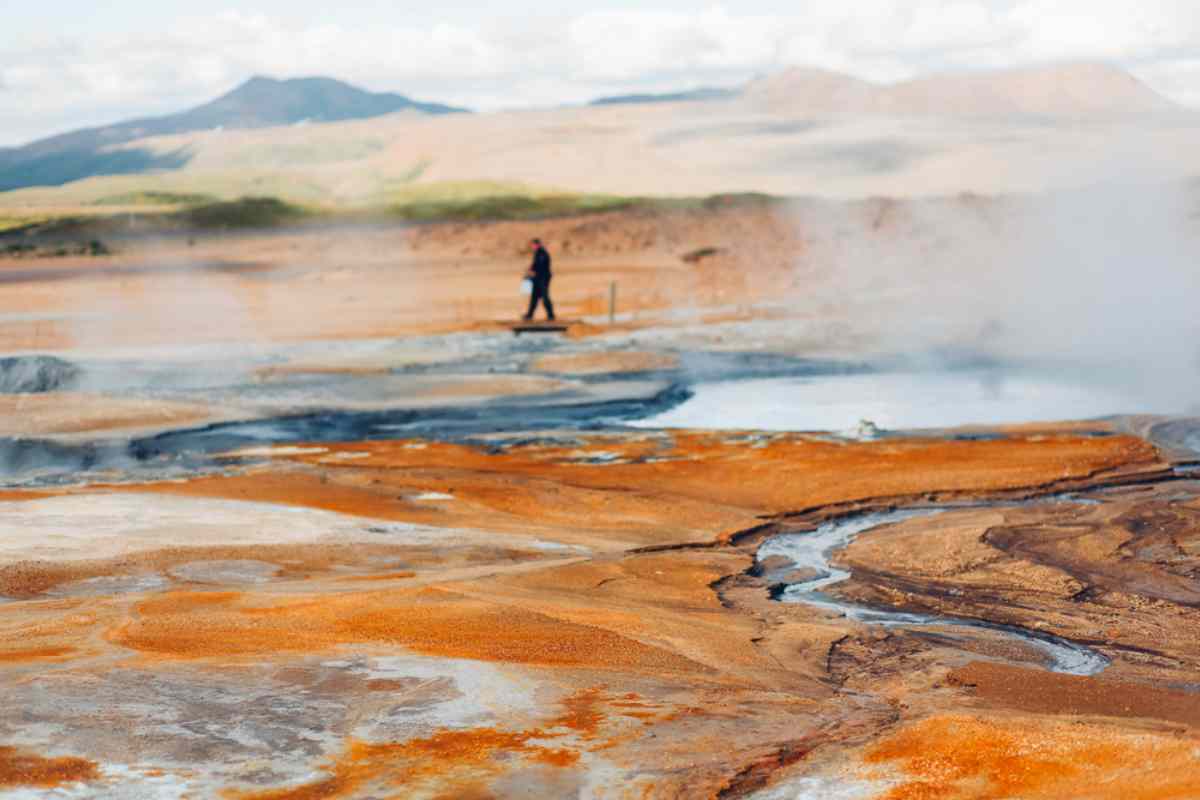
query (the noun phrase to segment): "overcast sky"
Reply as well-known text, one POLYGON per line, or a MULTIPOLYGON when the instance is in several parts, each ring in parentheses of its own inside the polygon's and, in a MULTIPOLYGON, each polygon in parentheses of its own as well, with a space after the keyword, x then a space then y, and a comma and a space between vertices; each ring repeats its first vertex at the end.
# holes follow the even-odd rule
POLYGON ((283 77, 327 74, 372 89, 486 109, 582 102, 601 94, 735 84, 791 64, 822 67, 886 82, 944 69, 1008 67, 1066 60, 1102 60, 1123 66, 1178 103, 1200 106, 1200 5, 1194 0, 796 0, 787 3, 750 0, 707 6, 673 0, 595 3, 588 0, 559 0, 551 8, 525 0, 486 3, 449 0, 411 5, 360 0, 264 0, 237 3, 148 0, 24 0, 7 4, 0 33, 0 145, 16 144, 68 129, 179 110, 215 97, 255 74, 283 77))

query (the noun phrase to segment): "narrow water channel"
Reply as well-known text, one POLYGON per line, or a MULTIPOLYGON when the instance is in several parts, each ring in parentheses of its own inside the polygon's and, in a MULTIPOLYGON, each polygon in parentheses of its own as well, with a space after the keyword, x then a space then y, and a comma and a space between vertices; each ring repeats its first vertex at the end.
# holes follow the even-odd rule
POLYGON ((838 614, 866 624, 897 628, 958 627, 987 630, 1003 633, 1046 654, 1048 668, 1056 672, 1075 675, 1095 675, 1106 668, 1110 661, 1096 650, 1060 637, 991 622, 938 615, 916 614, 865 606, 840 599, 824 591, 850 578, 850 572, 833 566, 829 561, 833 555, 850 544, 859 535, 910 519, 938 515, 950 509, 909 509, 880 513, 866 514, 831 520, 809 533, 785 534, 771 538, 761 545, 756 557, 760 564, 773 555, 787 558, 796 568, 814 571, 815 577, 788 586, 777 598, 783 602, 800 603, 838 614))

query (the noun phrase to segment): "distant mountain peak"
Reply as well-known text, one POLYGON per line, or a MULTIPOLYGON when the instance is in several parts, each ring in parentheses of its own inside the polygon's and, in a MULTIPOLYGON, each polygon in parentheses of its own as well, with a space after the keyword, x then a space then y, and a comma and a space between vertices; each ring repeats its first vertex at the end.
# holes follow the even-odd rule
POLYGON ((731 99, 738 96, 740 92, 736 89, 732 89, 716 87, 700 87, 695 89, 663 93, 637 93, 600 97, 588 102, 592 106, 671 103, 678 102, 700 102, 731 99))
POLYGON ((742 95, 750 101, 770 106, 820 112, 902 115, 959 115, 978 116, 1024 114, 1065 115, 1151 112, 1171 109, 1175 105, 1119 66, 1102 62, 1080 62, 1006 69, 935 73, 892 84, 875 84, 837 72, 805 67, 792 67, 748 83, 742 95))
POLYGON ((57 185, 93 175, 137 172, 156 167, 179 166, 179 155, 167 161, 155 158, 116 157, 107 148, 144 138, 216 129, 249 129, 289 125, 301 122, 327 122, 369 118, 404 111, 432 114, 462 113, 465 109, 434 103, 417 102, 401 94, 370 92, 333 78, 318 76, 280 79, 256 74, 211 102, 176 114, 132 120, 107 126, 71 132, 0 152, 0 191, 36 185, 57 185))

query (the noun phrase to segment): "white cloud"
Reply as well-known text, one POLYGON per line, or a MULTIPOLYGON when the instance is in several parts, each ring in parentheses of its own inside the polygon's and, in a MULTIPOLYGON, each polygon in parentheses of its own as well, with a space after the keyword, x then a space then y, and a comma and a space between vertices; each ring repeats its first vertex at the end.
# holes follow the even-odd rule
POLYGON ((84 38, 50 37, 37 41, 0 46, 0 143, 11 143, 70 127, 112 121, 134 114, 163 113, 207 100, 252 75, 331 75, 372 88, 485 108, 583 101, 599 93, 737 82, 793 63, 842 70, 875 80, 893 80, 936 69, 1009 66, 1065 59, 1105 59, 1126 65, 1156 88, 1183 102, 1200 102, 1200 70, 1193 54, 1200 49, 1200 19, 1191 0, 1151 0, 1105 3, 1092 0, 811 0, 792 13, 757 13, 719 5, 695 13, 676 10, 586 10, 549 17, 519 16, 504 20, 462 17, 455 23, 348 25, 232 11, 175 20, 161 30, 84 38))

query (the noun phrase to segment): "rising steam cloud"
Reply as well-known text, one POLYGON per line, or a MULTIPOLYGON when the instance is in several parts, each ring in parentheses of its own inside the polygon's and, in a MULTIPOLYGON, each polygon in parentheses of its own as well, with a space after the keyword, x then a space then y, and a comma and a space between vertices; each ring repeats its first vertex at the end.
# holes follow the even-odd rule
POLYGON ((1155 168, 1153 143, 1143 141, 1108 150, 1092 171, 1079 174, 1074 188, 1037 195, 866 201, 849 205, 813 202, 800 205, 797 218, 809 242, 802 269, 823 275, 808 301, 832 309, 870 337, 874 349, 899 354, 970 354, 1050 369, 1077 379, 1130 389, 1159 408, 1194 412, 1200 399, 1200 216, 1197 212, 1200 189, 1194 182, 1162 179, 1155 168))

